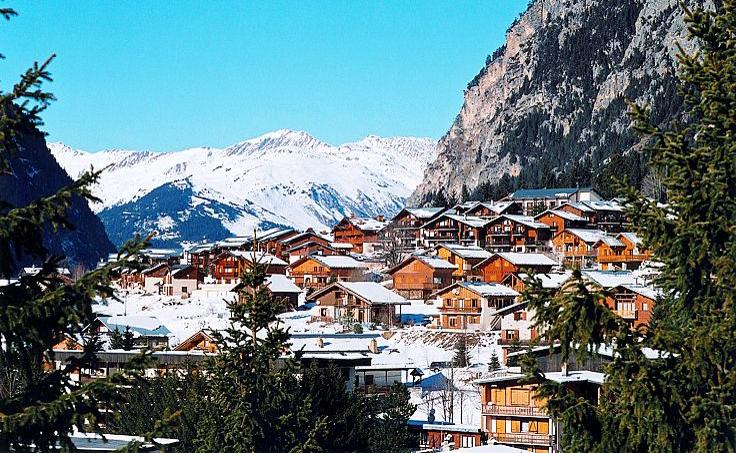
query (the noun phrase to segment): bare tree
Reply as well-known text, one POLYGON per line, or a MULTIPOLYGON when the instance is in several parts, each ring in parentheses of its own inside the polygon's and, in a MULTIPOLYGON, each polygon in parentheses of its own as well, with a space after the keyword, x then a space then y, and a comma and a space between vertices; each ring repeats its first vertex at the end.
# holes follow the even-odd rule
POLYGON ((382 259, 384 263, 388 268, 392 268, 401 263, 407 255, 404 250, 400 235, 394 224, 388 224, 381 232, 382 251, 383 249, 382 259))
POLYGON ((643 195, 649 198, 659 201, 664 201, 666 197, 666 192, 662 182, 662 176, 651 170, 642 180, 640 189, 643 195))

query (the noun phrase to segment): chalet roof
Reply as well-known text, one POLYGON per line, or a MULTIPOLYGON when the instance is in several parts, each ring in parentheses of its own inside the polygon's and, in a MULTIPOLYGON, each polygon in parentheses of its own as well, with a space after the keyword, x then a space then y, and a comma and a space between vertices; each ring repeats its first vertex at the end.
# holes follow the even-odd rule
POLYGON ((352 282, 338 281, 314 293, 311 297, 316 299, 338 288, 350 293, 359 298, 373 305, 409 305, 410 303, 405 298, 377 283, 373 282, 352 282))
POLYGON ((141 271, 141 274, 146 275, 154 272, 163 268, 169 267, 167 263, 158 263, 154 265, 141 271))
POLYGON ((582 272, 583 277, 593 282, 606 289, 613 288, 622 285, 636 285, 640 284, 640 280, 636 275, 629 271, 607 271, 587 270, 582 272))
POLYGON ((445 214, 438 218, 446 217, 474 228, 482 228, 486 226, 491 221, 487 218, 476 216, 470 216, 454 214, 445 214))
POLYGON ((660 289, 651 286, 638 284, 624 284, 617 287, 623 288, 645 297, 654 301, 655 301, 662 297, 663 293, 660 289))
POLYGON ((462 287, 475 293, 482 297, 507 296, 512 297, 516 297, 521 294, 516 291, 503 285, 495 283, 479 282, 457 282, 436 292, 435 294, 439 294, 444 293, 451 289, 458 287, 462 287))
POLYGON ((599 243, 604 243, 608 245, 609 247, 614 248, 620 248, 625 247, 625 244, 620 240, 617 237, 606 234, 607 235, 604 235, 597 241, 596 246, 598 242, 599 243))
POLYGON ((642 239, 635 233, 631 232, 622 232, 618 234, 619 238, 623 237, 636 246, 641 246, 643 243, 642 239))
POLYGON ((165 326, 155 317, 142 315, 118 315, 114 316, 101 316, 96 319, 103 323, 110 331, 117 330, 122 333, 128 327, 137 336, 159 336, 164 337, 171 334, 170 330, 165 326))
POLYGON ((516 191, 509 195, 509 198, 513 200, 526 199, 545 199, 568 198, 580 190, 580 188, 550 188, 552 189, 543 188, 541 189, 521 189, 516 191))
MULTIPOLYGON (((553 266, 559 264, 559 263, 545 255, 540 253, 528 253, 506 252, 500 252, 502 253, 497 253, 493 256, 498 256, 511 263, 517 266, 553 266)), ((484 261, 484 262, 494 258, 492 257, 484 261)), ((479 263, 479 265, 483 263, 479 263)))
POLYGON ((596 201, 587 201, 569 202, 565 204, 578 209, 584 212, 590 213, 603 211, 612 212, 623 212, 623 207, 617 201, 613 200, 600 200, 596 201))
POLYGON ((301 293, 302 289, 295 285, 289 278, 284 275, 279 274, 275 274, 267 277, 266 282, 270 291, 277 293, 301 293))
POLYGON ((428 220, 443 212, 448 209, 444 207, 426 207, 424 208, 406 208, 404 209, 415 217, 422 220, 428 220))
POLYGON ((140 255, 153 259, 167 259, 179 257, 182 251, 175 249, 153 248, 148 248, 140 251, 140 255))
POLYGON ((287 252, 288 253, 304 248, 317 245, 318 246, 323 247, 328 249, 333 248, 330 244, 330 246, 325 246, 321 243, 316 241, 307 241, 293 246, 288 249, 287 252))
POLYGON ((595 229, 588 229, 568 228, 557 234, 561 234, 566 231, 576 236, 585 242, 592 245, 605 238, 609 237, 607 233, 603 231, 595 229))
POLYGON ((380 230, 386 226, 389 222, 381 221, 371 218, 348 218, 346 217, 332 229, 334 232, 341 223, 346 222, 352 225, 356 228, 362 231, 376 232, 380 230))
POLYGON ((227 253, 235 257, 244 258, 246 261, 251 262, 255 259, 255 261, 264 264, 272 265, 277 266, 286 266, 289 264, 277 257, 271 254, 258 251, 248 251, 232 250, 225 253, 227 253))
POLYGON ((236 236, 232 237, 216 242, 217 246, 224 248, 236 248, 241 247, 247 244, 252 243, 253 239, 251 236, 236 236))
POLYGON ((190 254, 199 253, 200 253, 213 250, 216 246, 216 244, 212 243, 201 243, 203 244, 198 244, 191 247, 188 251, 190 254))
POLYGON ((284 239, 279 240, 278 242, 284 244, 289 244, 302 239, 312 236, 326 241, 331 242, 332 241, 318 234, 311 229, 309 229, 306 231, 284 239))
POLYGON ((196 344, 195 345, 204 340, 213 341, 213 339, 207 332, 203 330, 199 330, 184 340, 180 342, 177 346, 173 348, 173 351, 187 351, 187 347, 193 343, 196 344))
POLYGON ((551 209, 543 212, 534 217, 537 219, 547 214, 552 214, 569 221, 587 222, 587 219, 570 212, 559 209, 551 209))
POLYGON ((271 229, 264 231, 257 235, 258 242, 261 242, 273 240, 290 233, 296 231, 291 228, 282 228, 276 227, 271 229))
POLYGON ((354 248, 352 243, 332 242, 330 246, 335 249, 350 249, 354 248))
POLYGON ((547 229, 550 227, 543 223, 536 221, 534 217, 530 216, 518 215, 508 214, 504 214, 493 220, 494 222, 499 219, 505 218, 510 220, 527 226, 531 228, 540 229, 547 229))
POLYGON ((171 273, 172 277, 176 278, 180 276, 193 268, 193 266, 189 265, 173 265, 175 266, 171 266, 171 273))
POLYGON ((467 246, 459 244, 441 244, 436 247, 439 248, 444 248, 450 251, 454 254, 464 259, 484 259, 492 257, 492 253, 478 246, 467 246))
POLYGON ((403 261, 389 270, 388 270, 387 274, 392 274, 413 260, 417 260, 422 262, 434 269, 450 269, 454 270, 457 269, 457 265, 454 264, 441 258, 423 255, 411 255, 403 261))
MULTIPOLYGON (((565 271, 561 273, 546 273, 534 274, 534 277, 538 279, 541 283, 543 288, 550 289, 555 289, 559 288, 567 281, 572 277, 572 271, 565 271)), ((521 279, 526 280, 530 276, 525 273, 520 273, 516 275, 521 279)))
POLYGON ((339 269, 367 269, 368 267, 363 263, 349 256, 334 255, 330 256, 311 255, 307 258, 313 259, 330 268, 339 269))

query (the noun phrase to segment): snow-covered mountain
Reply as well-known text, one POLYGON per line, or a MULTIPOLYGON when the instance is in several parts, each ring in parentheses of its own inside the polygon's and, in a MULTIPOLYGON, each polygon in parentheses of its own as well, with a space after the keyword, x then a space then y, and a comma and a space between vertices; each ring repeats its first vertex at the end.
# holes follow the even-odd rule
POLYGON ((112 241, 119 245, 137 232, 158 231, 157 245, 177 245, 182 242, 220 239, 231 234, 247 234, 277 225, 285 225, 301 228, 328 228, 346 215, 354 214, 360 216, 391 215, 398 211, 421 180, 426 165, 434 158, 436 143, 433 139, 406 137, 385 138, 370 136, 358 142, 334 146, 323 142, 302 131, 279 130, 223 148, 196 148, 173 152, 132 151, 115 149, 92 153, 73 149, 60 143, 49 143, 49 148, 61 166, 73 177, 90 168, 105 168, 96 194, 103 202, 91 206, 102 220, 112 241))

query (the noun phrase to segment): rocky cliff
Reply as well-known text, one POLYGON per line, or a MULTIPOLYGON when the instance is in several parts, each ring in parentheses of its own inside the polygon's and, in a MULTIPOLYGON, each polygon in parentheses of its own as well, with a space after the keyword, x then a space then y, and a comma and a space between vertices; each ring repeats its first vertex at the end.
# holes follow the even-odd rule
MULTIPOLYGON (((631 153, 640 140, 630 129, 626 99, 652 106, 654 122, 661 123, 681 113, 682 103, 675 87, 676 42, 690 48, 678 0, 536 0, 508 29, 506 43, 487 58, 486 64, 465 90, 464 104, 454 123, 438 145, 438 157, 426 170, 424 179, 409 201, 415 204, 426 202, 445 186, 450 197, 460 197, 463 185, 481 196, 493 194, 500 181, 506 189, 521 186, 591 185, 610 193, 605 176, 629 173, 635 183, 643 179, 646 169, 637 153, 631 153)), ((702 0, 689 0, 689 5, 702 4, 702 0)))
MULTIPOLYGON (((38 132, 26 133, 19 138, 19 150, 10 157, 11 175, 0 175, 0 199, 15 207, 24 206, 40 198, 54 194, 62 187, 69 184, 73 181, 60 166, 48 150, 44 137, 38 132)), ((44 236, 44 244, 52 255, 65 257, 70 267, 80 264, 90 267, 115 249, 112 245, 99 218, 92 212, 85 200, 76 198, 68 212, 68 218, 75 227, 73 231, 62 230, 55 232, 49 227, 44 236)), ((26 256, 20 259, 17 267, 41 264, 41 260, 26 256)))

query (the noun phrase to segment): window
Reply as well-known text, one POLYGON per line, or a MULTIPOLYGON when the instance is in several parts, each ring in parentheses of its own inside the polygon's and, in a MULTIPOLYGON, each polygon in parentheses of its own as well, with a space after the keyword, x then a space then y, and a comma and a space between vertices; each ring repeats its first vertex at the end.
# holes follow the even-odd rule
POLYGON ((648 302, 647 304, 646 302, 642 304, 642 311, 648 311, 648 302))
POLYGON ((450 327, 455 327, 456 325, 456 317, 450 317, 449 316, 448 321, 450 327))
POLYGON ((365 376, 365 385, 373 385, 374 383, 374 376, 369 374, 368 374, 366 375, 365 376))
POLYGON ((188 288, 185 286, 184 285, 181 289, 181 292, 184 293, 188 293, 188 288))
POLYGON ((476 445, 476 441, 475 437, 471 436, 462 436, 461 443, 463 448, 468 448, 477 446, 476 445))

